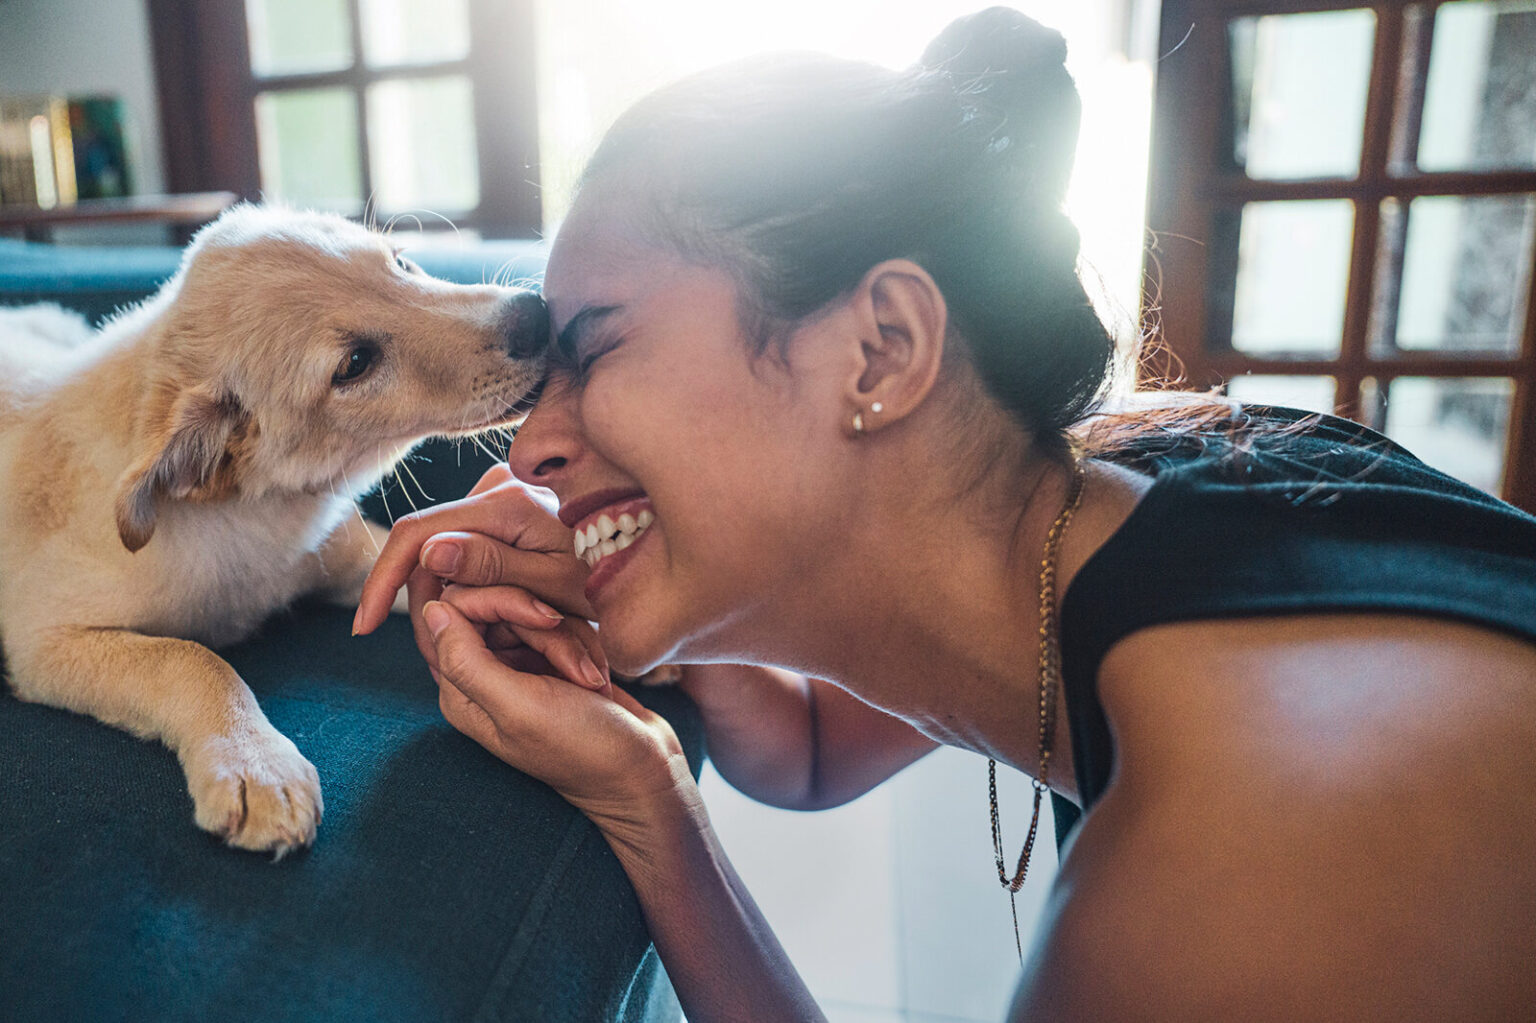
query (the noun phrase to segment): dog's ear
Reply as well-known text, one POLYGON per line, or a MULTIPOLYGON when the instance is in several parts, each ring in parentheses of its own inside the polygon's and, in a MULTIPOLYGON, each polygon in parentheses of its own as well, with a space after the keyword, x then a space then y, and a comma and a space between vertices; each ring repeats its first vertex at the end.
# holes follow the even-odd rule
POLYGON ((119 535, 125 547, 133 553, 142 548, 154 534, 159 499, 209 498, 232 490, 234 483, 230 444, 246 431, 249 415, 235 396, 194 389, 177 396, 164 426, 147 455, 127 470, 118 488, 115 509, 119 535))

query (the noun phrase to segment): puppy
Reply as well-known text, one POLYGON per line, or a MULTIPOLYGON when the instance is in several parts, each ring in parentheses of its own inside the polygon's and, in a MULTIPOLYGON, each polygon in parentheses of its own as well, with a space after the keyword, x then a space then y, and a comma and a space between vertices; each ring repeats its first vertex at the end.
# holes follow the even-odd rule
POLYGON ((493 286, 459 286, 428 277, 398 255, 383 236, 335 216, 243 205, 198 233, 174 277, 154 296, 96 330, 54 306, 0 313, 0 640, 17 697, 76 711, 169 746, 183 765, 198 825, 237 847, 283 854, 312 841, 323 810, 316 770, 267 720, 239 674, 209 649, 247 636, 267 615, 307 592, 353 603, 385 533, 357 516, 354 501, 425 436, 467 434, 513 421, 525 412, 542 375, 548 318, 536 294, 493 286))

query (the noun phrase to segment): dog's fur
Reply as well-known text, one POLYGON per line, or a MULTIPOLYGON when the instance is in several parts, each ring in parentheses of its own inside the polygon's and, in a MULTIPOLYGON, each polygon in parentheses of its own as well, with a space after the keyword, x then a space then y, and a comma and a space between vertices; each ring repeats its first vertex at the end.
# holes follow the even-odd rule
POLYGON ((0 312, 0 635, 13 689, 20 698, 79 711, 171 747, 184 765, 198 825, 240 848, 283 853, 312 841, 323 807, 316 771, 293 744, 270 725, 238 673, 208 648, 245 637, 268 614, 308 591, 352 602, 385 534, 356 515, 355 501, 424 436, 468 433, 514 419, 541 378, 546 320, 536 296, 502 287, 455 285, 429 278, 398 258, 385 237, 338 217, 244 205, 227 213, 196 236, 175 276, 153 297, 96 330, 55 306, 0 312), (353 380, 336 380, 356 347, 375 353, 370 368, 353 380))

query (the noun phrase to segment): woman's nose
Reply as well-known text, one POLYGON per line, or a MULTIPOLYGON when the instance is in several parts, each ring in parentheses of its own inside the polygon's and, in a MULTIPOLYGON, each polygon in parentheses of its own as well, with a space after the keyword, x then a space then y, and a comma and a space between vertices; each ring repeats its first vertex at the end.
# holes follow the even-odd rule
POLYGON ((567 379, 556 373, 548 381, 535 407, 518 429, 508 452, 508 465, 513 474, 525 484, 543 487, 552 487, 565 469, 576 457, 580 444, 577 428, 575 391, 567 379))

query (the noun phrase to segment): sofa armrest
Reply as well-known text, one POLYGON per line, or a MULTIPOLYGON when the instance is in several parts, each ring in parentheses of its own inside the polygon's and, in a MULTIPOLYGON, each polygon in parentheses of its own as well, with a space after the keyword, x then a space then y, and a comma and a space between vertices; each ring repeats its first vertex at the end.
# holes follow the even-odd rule
MULTIPOLYGON (((351 638, 349 611, 303 604, 224 654, 248 681, 269 717, 318 768, 326 811, 315 845, 278 862, 227 847, 195 827, 182 773, 170 751, 75 714, 0 697, 0 1000, 0 1017, 54 1020, 511 1020, 568 1021, 677 1019, 677 1006, 655 957, 634 893, 616 859, 592 824, 545 786, 510 768, 446 725, 404 619, 395 616, 373 637, 351 638)), ((673 722, 697 773, 703 754, 698 714, 676 689, 644 688, 637 695, 673 722)))

